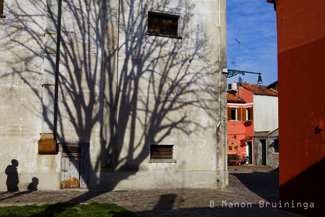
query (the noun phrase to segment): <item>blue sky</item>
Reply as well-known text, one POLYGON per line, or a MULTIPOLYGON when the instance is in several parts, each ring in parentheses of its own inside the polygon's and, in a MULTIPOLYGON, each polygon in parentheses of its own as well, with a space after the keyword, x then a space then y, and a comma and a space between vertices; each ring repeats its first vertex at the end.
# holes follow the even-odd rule
MULTIPOLYGON (((228 69, 239 69, 245 71, 258 72, 262 72, 263 85, 268 85, 277 80, 277 41, 276 18, 276 13, 273 8, 273 4, 267 3, 266 0, 227 0, 227 59, 228 69), (234 39, 240 40, 240 66, 239 63, 239 43, 234 39)), ((228 79, 228 83, 238 80, 239 75, 245 83, 257 84, 258 75, 248 74, 238 75, 228 79)))

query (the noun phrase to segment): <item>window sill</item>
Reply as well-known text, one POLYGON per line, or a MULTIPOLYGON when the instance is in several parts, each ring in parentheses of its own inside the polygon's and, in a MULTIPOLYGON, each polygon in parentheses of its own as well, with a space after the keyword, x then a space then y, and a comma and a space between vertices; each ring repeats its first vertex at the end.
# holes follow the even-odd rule
POLYGON ((149 163, 175 163, 178 162, 174 159, 151 159, 150 158, 149 163))
POLYGON ((152 36, 165 37, 169 38, 182 39, 182 37, 180 36, 176 36, 168 35, 153 33, 148 33, 147 31, 146 35, 152 36))
POLYGON ((271 154, 278 155, 280 154, 278 152, 274 152, 271 154))
POLYGON ((0 18, 6 18, 6 16, 4 15, 0 15, 0 18))

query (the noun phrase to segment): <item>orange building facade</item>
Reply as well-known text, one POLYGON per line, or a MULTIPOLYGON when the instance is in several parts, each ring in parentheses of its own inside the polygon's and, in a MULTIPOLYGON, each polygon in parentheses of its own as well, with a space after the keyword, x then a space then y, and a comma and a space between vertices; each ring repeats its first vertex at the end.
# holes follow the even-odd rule
POLYGON ((278 92, 273 88, 277 87, 277 81, 268 86, 243 83, 245 84, 235 83, 229 84, 228 89, 227 101, 228 127, 228 148, 228 156, 234 154, 247 157, 249 164, 271 166, 277 168, 279 163, 278 140, 277 132, 278 128, 278 92))
POLYGON ((253 112, 253 108, 252 103, 247 103, 245 100, 230 93, 227 93, 227 107, 228 121, 227 149, 228 155, 233 154, 239 155, 242 158, 247 156, 247 164, 253 164, 254 158, 253 159, 254 154, 253 141, 252 141, 254 133, 253 112))

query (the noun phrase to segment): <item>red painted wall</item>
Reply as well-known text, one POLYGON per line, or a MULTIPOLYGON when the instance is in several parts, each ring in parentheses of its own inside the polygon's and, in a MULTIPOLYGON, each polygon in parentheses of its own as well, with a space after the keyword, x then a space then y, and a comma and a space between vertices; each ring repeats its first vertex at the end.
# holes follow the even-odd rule
MULTIPOLYGON (((251 91, 249 91, 246 89, 240 86, 239 87, 239 91, 235 94, 239 97, 243 99, 246 103, 244 107, 254 106, 252 105, 254 104, 248 105, 246 104, 249 103, 253 103, 253 99, 254 95, 251 91)), ((246 135, 249 136, 254 136, 254 121, 253 121, 251 126, 247 127, 245 127, 246 131, 246 135)))
POLYGON ((325 200, 325 181, 324 177, 325 163, 325 126, 322 124, 325 120, 325 27, 324 23, 325 19, 325 1, 321 0, 306 1, 304 0, 276 0, 278 39, 278 65, 279 97, 279 152, 280 198, 282 203, 286 201, 293 202, 306 202, 310 206, 306 209, 300 208, 288 208, 285 210, 308 216, 316 216, 323 208, 325 200))
POLYGON ((237 96, 245 100, 246 103, 253 103, 253 93, 250 91, 249 91, 246 89, 240 86, 239 85, 239 90, 236 94, 236 96, 237 96))

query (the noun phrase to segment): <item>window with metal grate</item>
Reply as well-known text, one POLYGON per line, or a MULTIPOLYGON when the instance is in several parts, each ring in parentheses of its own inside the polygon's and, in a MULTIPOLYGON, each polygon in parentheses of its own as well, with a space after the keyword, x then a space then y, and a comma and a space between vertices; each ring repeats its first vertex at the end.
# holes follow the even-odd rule
POLYGON ((152 12, 148 12, 148 33, 153 35, 164 36, 174 37, 178 37, 178 24, 179 16, 174 15, 164 14, 152 12))
POLYGON ((173 159, 173 145, 151 145, 150 149, 151 153, 150 154, 150 159, 173 159))

